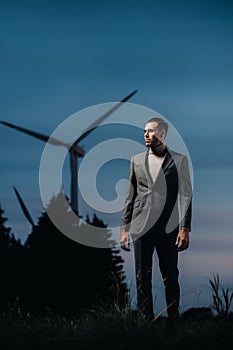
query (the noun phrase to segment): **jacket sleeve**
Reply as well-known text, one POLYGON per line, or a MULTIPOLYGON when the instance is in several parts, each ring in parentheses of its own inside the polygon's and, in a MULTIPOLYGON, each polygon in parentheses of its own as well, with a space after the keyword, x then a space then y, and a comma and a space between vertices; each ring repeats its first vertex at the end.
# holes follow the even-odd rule
POLYGON ((126 196, 122 213, 121 226, 121 230, 123 229, 129 232, 131 219, 132 218, 134 202, 137 194, 137 187, 136 178, 134 170, 134 164, 133 157, 131 158, 130 167, 130 171, 129 175, 128 186, 126 194, 126 196))
POLYGON ((179 173, 179 185, 180 207, 180 219, 181 227, 183 227, 187 228, 191 231, 192 208, 192 186, 190 176, 189 166, 188 161, 186 156, 182 157, 179 173))

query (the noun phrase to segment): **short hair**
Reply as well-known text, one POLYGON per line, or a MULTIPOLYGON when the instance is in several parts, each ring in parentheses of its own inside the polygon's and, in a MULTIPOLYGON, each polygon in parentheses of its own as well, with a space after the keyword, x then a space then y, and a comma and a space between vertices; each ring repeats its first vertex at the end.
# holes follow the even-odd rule
POLYGON ((167 134, 168 127, 168 123, 166 121, 159 117, 154 117, 150 119, 145 123, 157 122, 159 131, 165 130, 166 134, 167 134))

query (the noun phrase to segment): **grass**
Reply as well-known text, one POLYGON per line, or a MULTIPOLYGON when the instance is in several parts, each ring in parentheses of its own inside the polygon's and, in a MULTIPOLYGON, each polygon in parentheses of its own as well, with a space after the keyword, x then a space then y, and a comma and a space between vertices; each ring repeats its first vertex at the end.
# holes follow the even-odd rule
POLYGON ((225 316, 229 315, 231 306, 233 299, 233 292, 228 288, 226 288, 220 287, 220 283, 219 276, 218 274, 213 276, 213 280, 209 280, 212 290, 212 298, 213 302, 212 307, 216 312, 219 315, 225 315, 225 316))
POLYGON ((22 314, 20 309, 10 309, 7 313, 0 315, 0 349, 15 349, 19 347, 25 349, 44 349, 57 350, 61 349, 68 350, 78 349, 83 350, 100 348, 105 349, 138 349, 142 350, 159 349, 194 349, 206 347, 213 349, 217 349, 226 347, 233 342, 233 314, 230 309, 233 294, 227 289, 220 288, 218 275, 210 283, 212 290, 213 303, 212 308, 215 312, 200 312, 211 308, 193 309, 191 313, 183 313, 180 320, 174 324, 169 323, 166 317, 157 317, 154 321, 150 322, 136 315, 136 312, 128 307, 122 310, 117 305, 97 307, 72 317, 64 317, 50 314, 45 317, 34 317, 22 314))
POLYGON ((169 349, 171 346, 180 349, 195 349, 199 346, 207 346, 213 349, 224 346, 233 341, 233 318, 231 314, 227 316, 214 316, 209 319, 202 320, 182 319, 175 324, 169 324, 164 316, 153 322, 146 321, 139 317, 136 317, 135 312, 129 309, 120 310, 116 305, 110 309, 98 308, 89 311, 75 318, 68 318, 51 315, 50 317, 38 318, 31 317, 28 315, 24 316, 7 314, 1 316, 0 323, 0 341, 1 349, 9 349, 21 346, 25 349, 94 349, 98 348, 105 349, 151 349, 156 347, 159 349, 169 349))

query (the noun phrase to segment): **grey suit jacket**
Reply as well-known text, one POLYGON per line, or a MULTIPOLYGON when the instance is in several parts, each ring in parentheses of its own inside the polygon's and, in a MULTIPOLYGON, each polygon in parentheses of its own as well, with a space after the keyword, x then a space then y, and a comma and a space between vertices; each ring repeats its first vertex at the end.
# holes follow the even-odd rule
POLYGON ((178 232, 180 227, 188 227, 191 231, 192 193, 192 187, 190 177, 189 167, 187 157, 166 147, 167 151, 166 155, 156 181, 153 182, 148 169, 148 151, 136 155, 131 158, 129 183, 122 215, 121 228, 127 230, 133 235, 140 236, 149 231, 151 228, 168 233, 174 232, 178 232))

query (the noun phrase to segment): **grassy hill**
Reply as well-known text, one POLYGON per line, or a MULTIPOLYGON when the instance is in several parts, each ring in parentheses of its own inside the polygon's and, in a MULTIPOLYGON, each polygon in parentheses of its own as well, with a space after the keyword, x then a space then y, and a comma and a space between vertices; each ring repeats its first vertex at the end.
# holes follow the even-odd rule
POLYGON ((111 310, 103 308, 93 309, 81 315, 77 315, 70 318, 61 317, 57 315, 51 315, 41 318, 36 318, 29 315, 21 315, 20 310, 9 310, 9 313, 1 315, 0 324, 0 343, 1 349, 15 349, 19 347, 26 349, 64 349, 68 350, 73 349, 145 349, 170 349, 171 347, 176 349, 196 349, 199 347, 207 347, 212 349, 223 348, 233 341, 233 314, 229 314, 224 316, 213 315, 209 308, 195 309, 191 309, 182 314, 180 320, 175 323, 169 323, 166 317, 159 317, 153 321, 148 321, 136 315, 135 311, 128 309, 121 310, 114 306, 111 310))

